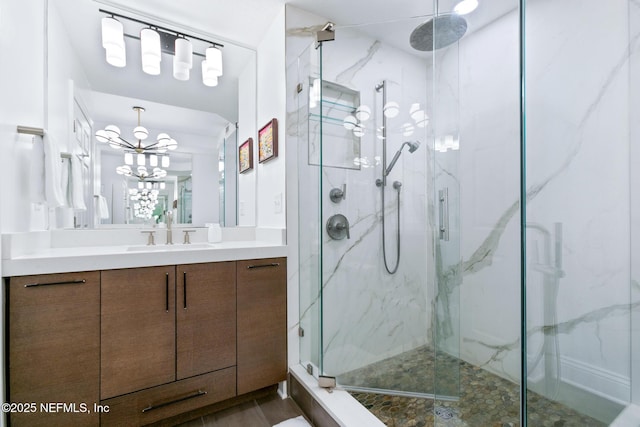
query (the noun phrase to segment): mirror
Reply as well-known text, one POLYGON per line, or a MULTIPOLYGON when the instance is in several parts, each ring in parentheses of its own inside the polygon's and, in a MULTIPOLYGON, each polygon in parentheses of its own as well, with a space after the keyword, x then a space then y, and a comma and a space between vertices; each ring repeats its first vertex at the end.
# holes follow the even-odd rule
MULTIPOLYGON (((243 86, 256 87, 256 51, 219 38, 202 30, 171 22, 171 16, 160 17, 157 10, 143 9, 143 3, 83 0, 58 0, 49 3, 48 30, 48 108, 50 133, 63 136, 81 129, 85 137, 83 143, 67 137, 68 152, 84 157, 87 170, 85 187, 87 211, 83 214, 75 212, 75 226, 82 227, 131 224, 147 226, 164 222, 166 209, 173 209, 174 222, 202 226, 209 222, 218 222, 225 226, 238 225, 237 129, 242 127, 238 117, 255 117, 255 93, 239 90, 243 86), (164 178, 140 180, 134 176, 118 175, 115 170, 125 164, 125 151, 96 140, 95 133, 109 125, 118 126, 122 140, 137 143, 132 131, 138 124, 138 111, 135 106, 143 107, 139 120, 149 133, 147 144, 155 140, 158 134, 165 133, 177 141, 178 147, 165 153, 171 159, 164 178), (164 40, 160 75, 149 75, 142 71, 140 30, 149 27, 138 20, 181 34, 191 41, 193 48, 193 65, 188 81, 173 78, 173 55, 165 51, 164 40), (115 67, 107 63, 102 45, 101 20, 109 15, 103 11, 112 12, 123 27, 126 53, 126 67, 115 67), (214 88, 203 83, 201 65, 206 49, 212 45, 208 41, 222 45, 223 72, 214 88), (73 130, 65 132, 68 115, 72 115, 73 130)), ((146 156, 145 167, 150 168, 150 151, 146 156)), ((131 167, 134 172, 138 166, 134 161, 131 167)), ((254 125, 247 122, 247 129, 254 125)))

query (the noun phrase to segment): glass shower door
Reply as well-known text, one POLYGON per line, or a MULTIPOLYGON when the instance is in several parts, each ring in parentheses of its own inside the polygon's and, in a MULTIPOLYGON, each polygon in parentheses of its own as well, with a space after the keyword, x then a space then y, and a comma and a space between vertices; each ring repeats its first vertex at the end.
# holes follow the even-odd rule
MULTIPOLYGON (((441 315, 457 315, 455 288, 437 302, 436 270, 440 269, 440 278, 455 279, 459 265, 456 199, 458 192, 455 180, 436 179, 436 161, 443 153, 435 153, 436 132, 429 121, 435 113, 429 76, 433 73, 431 54, 412 50, 407 37, 402 48, 371 36, 384 30, 409 32, 427 19, 423 17, 368 25, 336 27, 336 39, 320 45, 320 81, 309 85, 310 98, 318 94, 318 116, 309 118, 309 123, 320 130, 320 145, 309 149, 307 165, 320 168, 319 186, 321 259, 321 374, 335 376, 339 385, 352 391, 428 397, 440 394, 454 399, 458 393, 457 320, 443 322, 441 315), (449 198, 438 202, 436 180, 448 192, 449 198), (449 371, 444 382, 436 383, 436 369, 449 371), (440 227, 444 227, 448 238, 440 240, 440 227), (446 339, 436 329, 447 327, 446 339)), ((438 141, 448 143, 453 130, 449 129, 438 141)))

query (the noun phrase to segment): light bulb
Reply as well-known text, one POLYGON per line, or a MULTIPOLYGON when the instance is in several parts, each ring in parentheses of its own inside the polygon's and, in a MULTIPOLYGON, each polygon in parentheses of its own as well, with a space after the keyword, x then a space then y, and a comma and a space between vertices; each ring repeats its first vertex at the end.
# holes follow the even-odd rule
POLYGON ((363 127, 361 125, 357 125, 353 130, 353 132, 354 136, 358 137, 362 137, 363 136, 365 132, 363 127))
POLYGON ((150 166, 154 167, 158 165, 158 159, 157 155, 153 154, 149 156, 150 164, 150 166))
POLYGON ((160 189, 165 189, 166 187, 166 186, 165 182, 161 182, 160 185, 160 189))
POLYGON ((102 45, 105 49, 106 53, 106 61, 111 65, 118 67, 124 67, 126 64, 126 60, 123 25, 113 17, 106 17, 101 20, 102 40, 102 45))
POLYGON ((143 28, 140 33, 141 52, 142 62, 142 67, 144 72, 151 75, 156 75, 160 74, 161 48, 160 36, 156 31, 150 28, 143 28))
POLYGON ((106 143, 109 141, 109 137, 107 132, 103 129, 99 130, 95 133, 95 134, 97 141, 102 143, 106 143))
POLYGON ((126 53, 125 48, 123 42, 122 46, 111 46, 105 49, 105 58, 108 64, 116 67, 121 68, 126 66, 126 53))
POLYGON ((148 136, 148 131, 145 127, 141 126, 138 126, 134 128, 133 133, 135 138, 139 140, 143 140, 147 138, 148 136))
POLYGON ((209 67, 207 60, 202 60, 202 72, 203 84, 210 87, 214 87, 218 85, 218 77, 215 72, 214 68, 209 67))
POLYGON ((174 78, 184 81, 189 79, 190 70, 193 64, 193 50, 191 42, 184 38, 177 38, 175 41, 175 53, 173 59, 173 74, 174 78))
POLYGON ((411 136, 414 132, 414 126, 410 123, 404 123, 401 127, 403 136, 407 137, 411 136))
POLYGON ((126 165, 133 165, 133 154, 130 152, 126 152, 124 155, 124 160, 126 165))
POLYGON ((371 115, 371 111, 369 107, 365 105, 361 105, 356 109, 355 113, 355 117, 359 120, 363 122, 363 121, 367 121, 370 117, 371 115))
POLYGON ((163 155, 162 158, 161 163, 162 167, 166 168, 170 166, 170 160, 168 155, 163 155))
POLYGON ((399 113, 399 105, 397 102, 393 101, 389 101, 384 105, 383 110, 383 114, 388 118, 392 118, 396 117, 399 113))
POLYGON ((137 165, 140 166, 145 166, 146 162, 146 158, 145 154, 141 153, 140 152, 137 156, 137 165))
POLYGON ((106 134, 107 137, 111 139, 116 139, 120 137, 120 130, 117 126, 113 125, 107 125, 104 130, 106 134))
POLYGON ((223 76, 223 70, 222 57, 221 50, 214 46, 213 46, 206 49, 205 53, 207 66, 215 76, 223 76))
POLYGON ((144 187, 144 183, 141 181, 138 182, 138 187, 139 189, 143 189, 144 187))
POLYGON ((347 115, 343 120, 343 125, 345 129, 349 130, 353 130, 357 124, 357 118, 351 115, 347 115))
POLYGON ((464 15, 469 13, 475 10, 478 6, 478 0, 463 0, 456 4, 454 8, 454 13, 458 14, 459 15, 464 15))

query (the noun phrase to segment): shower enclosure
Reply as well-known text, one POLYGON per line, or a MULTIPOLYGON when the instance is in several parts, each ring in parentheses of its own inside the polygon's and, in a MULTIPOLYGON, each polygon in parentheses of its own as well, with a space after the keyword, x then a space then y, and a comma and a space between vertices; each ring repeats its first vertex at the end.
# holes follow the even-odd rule
POLYGON ((335 22, 288 6, 288 66, 289 108, 294 124, 288 132, 296 147, 300 304, 300 362, 314 375, 331 376, 388 425, 400 425, 413 416, 435 425, 608 425, 629 415, 640 401, 640 342, 631 332, 639 327, 638 246, 638 172, 639 150, 632 143, 640 134, 640 4, 633 0, 614 0, 604 8, 596 0, 505 0, 480 2, 476 10, 466 15, 454 14, 455 1, 437 1, 419 14, 395 15, 392 7, 370 22, 335 22), (299 28, 314 29, 300 38, 299 28))

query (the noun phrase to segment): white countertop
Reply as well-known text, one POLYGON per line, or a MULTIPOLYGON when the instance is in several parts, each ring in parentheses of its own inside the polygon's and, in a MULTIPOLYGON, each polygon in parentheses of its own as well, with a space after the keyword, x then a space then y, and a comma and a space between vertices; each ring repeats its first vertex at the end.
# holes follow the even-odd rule
MULTIPOLYGON (((154 246, 147 246, 136 241, 131 244, 104 244, 92 246, 85 235, 76 232, 74 237, 83 237, 82 246, 73 246, 69 243, 57 244, 55 242, 68 242, 69 236, 51 236, 48 231, 37 234, 3 235, 2 275, 6 277, 12 276, 100 270, 180 264, 214 262, 247 259, 282 257, 287 255, 287 248, 282 239, 278 239, 278 233, 260 233, 237 235, 246 240, 231 240, 218 243, 208 243, 199 239, 196 232, 196 240, 191 244, 182 244, 166 245, 159 243, 154 246)), ((226 238, 234 238, 233 232, 228 232, 226 238)), ((92 231, 89 237, 94 237, 96 233, 92 231)), ((97 243, 105 243, 96 238, 97 243)), ((72 233, 76 230, 68 230, 72 233)))

